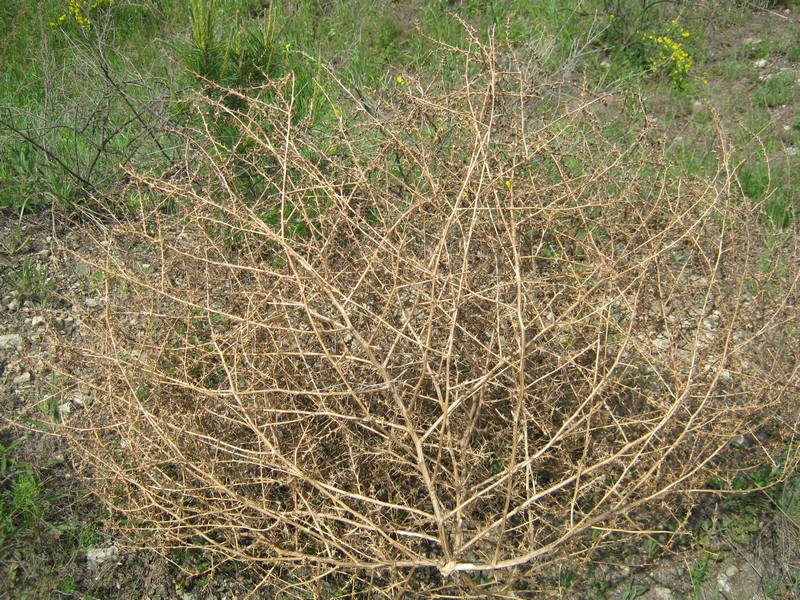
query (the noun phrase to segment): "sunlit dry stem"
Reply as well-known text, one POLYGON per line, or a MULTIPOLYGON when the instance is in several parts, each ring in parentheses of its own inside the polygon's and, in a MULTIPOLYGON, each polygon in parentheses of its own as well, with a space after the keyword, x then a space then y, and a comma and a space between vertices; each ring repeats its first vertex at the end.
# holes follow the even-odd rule
POLYGON ((759 464, 757 453, 738 454, 728 440, 747 431, 775 464, 795 464, 795 453, 777 455, 795 443, 798 418, 798 286, 796 233, 786 232, 778 254, 764 237, 760 207, 738 196, 723 132, 715 179, 681 180, 670 171, 659 146, 647 129, 628 144, 603 137, 601 103, 589 95, 553 93, 550 82, 525 75, 502 44, 483 44, 473 31, 469 49, 451 49, 463 72, 463 87, 444 93, 437 84, 407 86, 381 102, 380 116, 367 111, 328 69, 320 101, 336 105, 335 119, 297 114, 302 86, 292 77, 249 90, 220 90, 196 97, 197 129, 184 132, 185 178, 130 172, 130 194, 140 194, 139 208, 80 259, 104 274, 102 311, 84 314, 85 336, 63 350, 62 385, 80 388, 96 399, 65 424, 81 470, 96 493, 127 519, 118 528, 135 543, 161 548, 203 548, 217 561, 236 561, 259 572, 258 589, 318 591, 332 577, 367 582, 390 598, 412 588, 422 594, 474 594, 479 585, 459 573, 493 571, 506 595, 529 576, 541 576, 563 556, 589 557, 600 537, 659 533, 711 481, 730 481, 730 463, 742 469, 759 464))

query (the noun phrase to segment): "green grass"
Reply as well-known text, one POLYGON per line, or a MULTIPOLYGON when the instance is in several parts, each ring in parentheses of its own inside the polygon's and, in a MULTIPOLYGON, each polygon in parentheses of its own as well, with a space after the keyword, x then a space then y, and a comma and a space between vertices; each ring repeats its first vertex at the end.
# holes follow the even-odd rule
POLYGON ((20 450, 27 441, 25 437, 17 437, 12 443, 0 444, 0 563, 3 567, 0 588, 7 590, 11 597, 44 597, 56 590, 64 594, 76 593, 87 584, 79 585, 75 570, 75 564, 88 548, 100 544, 103 538, 93 520, 98 515, 96 510, 86 509, 85 502, 71 490, 64 488, 58 472, 65 467, 62 460, 42 457, 37 467, 19 457, 20 450))
POLYGON ((647 587, 632 584, 624 592, 622 596, 622 600, 636 600, 642 596, 648 591, 647 587))
POLYGON ((47 300, 52 287, 52 283, 45 267, 40 266, 30 259, 25 259, 22 264, 21 268, 17 271, 12 271, 8 277, 10 286, 15 290, 22 301, 27 300, 40 304, 44 304, 47 300))
POLYGON ((31 238, 25 234, 23 229, 19 224, 14 229, 7 233, 4 239, 0 240, 0 248, 3 253, 12 256, 24 251, 31 244, 31 238))
POLYGON ((38 539, 41 535, 44 516, 47 510, 47 499, 42 485, 27 465, 18 463, 12 456, 20 440, 7 446, 0 445, 0 561, 12 559, 18 554, 18 543, 28 539, 38 539))
MULTIPOLYGON (((2 46, 9 64, 0 83, 0 121, 0 206, 22 213, 57 202, 69 208, 117 189, 122 167, 160 170, 176 158, 169 136, 154 132, 148 102, 168 92, 173 101, 167 112, 176 125, 200 125, 185 109, 184 98, 200 87, 232 107, 241 102, 229 94, 216 91, 215 85, 244 88, 272 79, 293 76, 296 118, 310 117, 320 128, 333 127, 338 104, 348 102, 331 73, 370 106, 377 96, 393 93, 398 81, 446 85, 462 77, 459 53, 446 51, 438 42, 460 49, 472 43, 460 18, 471 24, 477 37, 487 41, 490 30, 500 39, 513 41, 523 54, 556 70, 570 61, 576 42, 585 43, 598 35, 591 20, 579 12, 595 10, 602 2, 586 0, 567 10, 558 0, 513 0, 477 1, 417 0, 406 3, 376 3, 366 0, 278 0, 269 4, 258 0, 172 0, 136 2, 113 0, 87 17, 93 24, 85 27, 64 11, 60 0, 48 0, 34 7, 23 0, 14 0, 7 11, 15 25, 4 28, 2 46), (108 82, 100 73, 107 69, 98 52, 107 60, 108 82)), ((227 140, 223 123, 212 123, 222 143, 231 148, 235 140, 227 140)))
POLYGON ((719 76, 727 81, 733 81, 744 80, 757 81, 759 72, 753 62, 734 57, 730 57, 721 61, 713 66, 712 74, 719 76))
POLYGON ((173 117, 184 120, 180 99, 190 90, 215 82, 230 86, 251 86, 264 79, 295 75, 298 98, 295 107, 300 116, 312 113, 322 126, 332 121, 334 111, 324 100, 326 93, 336 95, 336 86, 326 76, 328 69, 365 99, 392 89, 397 75, 444 83, 462 77, 453 54, 449 59, 434 39, 461 48, 471 43, 459 18, 471 23, 478 37, 487 40, 490 29, 500 39, 513 41, 524 55, 555 70, 570 62, 576 48, 598 39, 607 24, 598 23, 594 13, 608 11, 602 0, 583 0, 568 7, 557 0, 414 0, 403 3, 377 3, 366 0, 316 0, 264 2, 260 0, 112 0, 88 17, 94 26, 85 28, 66 12, 62 0, 45 0, 40 3, 12 0, 6 4, 0 43, 5 68, 0 70, 0 108, 0 121, 18 128, 17 134, 0 125, 0 205, 20 212, 60 201, 68 206, 86 196, 101 193, 117 173, 120 157, 126 159, 132 145, 147 141, 132 164, 147 168, 158 154, 154 146, 169 146, 168 140, 151 140, 141 135, 140 116, 129 107, 143 101, 147 91, 167 87, 175 102, 173 117), (91 100, 103 96, 105 88, 97 64, 98 35, 114 81, 139 81, 120 90, 113 86, 109 106, 101 107, 91 100), (108 131, 120 123, 127 123, 109 140, 98 139, 97 129, 108 131), (84 123, 101 108, 109 114, 102 122, 84 123), (111 34, 102 35, 107 17, 111 34), (18 132, 29 133, 32 140, 24 141, 18 132), (41 123, 56 125, 45 130, 41 123))
POLYGON ((589 582, 589 597, 593 600, 605 600, 611 590, 611 584, 606 579, 601 576, 594 576, 589 582))
POLYGON ((391 91, 398 76, 445 84, 462 76, 456 55, 443 52, 434 39, 462 49, 471 42, 459 18, 471 24, 477 36, 487 40, 490 29, 498 38, 514 42, 521 56, 552 70, 573 69, 577 49, 592 57, 600 51, 614 53, 615 78, 635 81, 644 74, 643 58, 621 47, 645 30, 667 30, 671 25, 660 7, 642 10, 638 2, 609 3, 605 0, 584 0, 567 5, 557 0, 414 0, 402 3, 361 0, 278 0, 269 4, 259 0, 113 0, 88 17, 99 25, 85 28, 64 10, 60 0, 31 3, 24 0, 10 0, 0 35, 0 49, 6 63, 0 79, 0 105, 10 109, 0 115, 0 205, 21 212, 57 202, 70 206, 88 196, 102 195, 119 174, 120 156, 138 168, 158 168, 160 153, 169 163, 169 140, 142 136, 141 117, 129 107, 145 100, 146 91, 168 87, 174 101, 173 118, 186 121, 180 100, 189 90, 207 86, 209 81, 229 86, 250 86, 266 79, 295 75, 297 116, 312 116, 323 128, 333 121, 335 111, 325 97, 337 98, 337 87, 327 75, 329 70, 369 103, 374 96, 391 91), (101 38, 113 81, 140 80, 137 84, 113 91, 101 123, 97 121, 99 107, 90 100, 105 94, 97 63, 97 37, 107 16, 111 34, 101 38), (29 142, 2 126, 2 120, 23 132, 38 128, 29 142), (97 130, 107 131, 117 123, 127 123, 108 140, 98 138, 97 130), (61 111, 44 102, 47 97, 66 104, 61 111), (53 123, 59 126, 44 132, 40 123, 53 123), (81 125, 93 115, 91 126, 81 125), (58 90, 48 85, 57 80, 58 90))
POLYGON ((753 95, 753 102, 757 108, 765 106, 771 108, 777 107, 791 102, 796 97, 797 93, 796 74, 789 72, 783 72, 777 74, 766 80, 760 82, 753 95))
POLYGON ((755 160, 751 159, 743 165, 739 171, 738 178, 744 194, 751 199, 764 202, 764 208, 769 224, 778 229, 787 229, 796 219, 796 213, 800 204, 800 198, 795 187, 791 185, 791 181, 788 174, 777 171, 770 172, 767 163, 763 160, 755 160))
POLYGON ((692 588, 696 597, 700 593, 700 589, 702 585, 710 575, 711 567, 711 558, 708 554, 704 553, 692 562, 689 573, 692 588))
POLYGON ((767 165, 765 161, 761 160, 760 161, 747 163, 740 169, 739 178, 743 193, 749 198, 757 200, 762 199, 768 190, 770 183, 770 173, 767 165))
POLYGON ((751 61, 769 57, 772 50, 769 39, 763 39, 755 40, 751 39, 742 43, 738 53, 739 58, 751 61))

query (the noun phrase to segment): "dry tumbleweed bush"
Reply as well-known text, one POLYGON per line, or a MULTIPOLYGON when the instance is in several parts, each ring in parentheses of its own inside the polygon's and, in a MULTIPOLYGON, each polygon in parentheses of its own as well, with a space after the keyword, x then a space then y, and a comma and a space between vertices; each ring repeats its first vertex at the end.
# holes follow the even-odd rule
POLYGON ((98 494, 127 518, 119 524, 138 543, 156 547, 203 547, 215 561, 236 560, 261 569, 265 585, 314 588, 324 573, 350 574, 389 594, 436 588, 489 594, 488 583, 510 592, 526 574, 619 534, 657 530, 696 493, 784 450, 796 430, 798 382, 797 246, 790 234, 768 247, 759 209, 737 191, 724 142, 718 144, 720 171, 714 181, 684 181, 668 172, 660 146, 645 133, 629 144, 606 139, 593 113, 595 102, 570 100, 555 113, 558 90, 500 63, 492 50, 480 47, 463 53, 464 87, 444 95, 412 83, 376 110, 337 108, 325 128, 296 115, 293 81, 274 82, 245 96, 198 97, 196 113, 206 127, 186 134, 186 167, 163 177, 130 176, 139 217, 118 223, 87 261, 105 273, 103 308, 86 321, 88 332, 66 360, 73 378, 96 399, 67 424, 81 467, 98 494), (729 440, 742 435, 751 448, 735 449, 729 440))

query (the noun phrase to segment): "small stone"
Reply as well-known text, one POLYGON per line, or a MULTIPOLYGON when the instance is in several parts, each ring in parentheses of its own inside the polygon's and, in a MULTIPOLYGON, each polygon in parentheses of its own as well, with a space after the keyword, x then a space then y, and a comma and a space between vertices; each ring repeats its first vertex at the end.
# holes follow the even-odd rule
POLYGON ((4 335, 0 335, 0 350, 19 349, 22 343, 22 339, 20 335, 16 334, 6 334, 4 335))
POLYGON ((31 318, 31 326, 35 328, 46 323, 44 317, 38 315, 31 318))
POLYGON ((72 405, 69 401, 64 403, 59 406, 59 413, 62 419, 62 420, 68 418, 72 410, 72 405))
POLYGON ((95 298, 90 297, 86 297, 85 299, 84 297, 84 305, 89 308, 94 308, 98 306, 99 304, 99 300, 95 298))
POLYGON ((727 577, 734 577, 739 573, 739 569, 735 565, 731 565, 726 569, 725 573, 727 577))
POLYGON ((114 546, 108 547, 99 547, 87 549, 86 557, 88 565, 91 570, 96 570, 105 562, 116 559, 119 553, 118 549, 114 546))
POLYGON ((659 335, 653 340, 653 344, 659 351, 665 351, 669 348, 670 344, 669 340, 663 335, 659 335))
POLYGON ((74 271, 79 275, 84 276, 88 276, 91 272, 92 269, 90 265, 82 261, 77 261, 74 267, 74 271))
POLYGON ((763 58, 762 58, 755 61, 755 66, 760 69, 762 69, 766 67, 768 63, 767 59, 763 58))
POLYGON ((651 589, 652 597, 656 600, 674 600, 675 597, 672 591, 668 588, 660 586, 657 586, 651 589))
POLYGON ((67 316, 62 321, 62 326, 64 333, 68 333, 75 329, 77 323, 75 317, 67 316))
POLYGON ((746 439, 744 435, 739 434, 732 437, 729 442, 729 445, 735 448, 743 448, 745 445, 746 439))
POLYGON ((10 312, 14 312, 18 310, 20 306, 20 302, 18 298, 14 298, 8 303, 7 307, 10 312))
POLYGON ((600 63, 600 66, 606 69, 610 69, 611 65, 611 64, 609 61, 605 60, 600 63))
POLYGON ((723 370, 719 372, 718 380, 720 384, 726 385, 730 384, 732 380, 732 376, 729 370, 723 370))
POLYGON ((23 385, 31 381, 31 374, 28 372, 24 372, 13 379, 13 384, 18 386, 23 385))
POLYGON ((696 114, 700 112, 703 108, 703 103, 698 100, 694 100, 691 105, 691 110, 693 114, 696 114))

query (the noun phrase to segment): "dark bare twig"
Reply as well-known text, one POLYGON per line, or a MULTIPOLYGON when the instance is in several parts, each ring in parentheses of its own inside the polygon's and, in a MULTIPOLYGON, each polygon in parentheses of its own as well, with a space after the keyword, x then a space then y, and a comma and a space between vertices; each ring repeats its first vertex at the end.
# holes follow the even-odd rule
POLYGON ((78 173, 67 164, 54 152, 48 148, 24 130, 16 127, 12 122, 0 118, 0 126, 4 127, 28 143, 47 156, 48 158, 56 163, 68 174, 86 191, 91 191, 93 195, 98 195, 97 190, 93 184, 83 176, 78 173))

